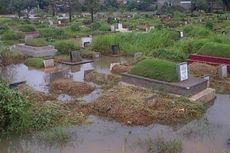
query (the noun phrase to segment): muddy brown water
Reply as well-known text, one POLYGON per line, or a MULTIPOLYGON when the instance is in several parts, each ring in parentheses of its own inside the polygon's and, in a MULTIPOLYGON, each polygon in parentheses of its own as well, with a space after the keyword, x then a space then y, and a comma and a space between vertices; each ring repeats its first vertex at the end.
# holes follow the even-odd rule
MULTIPOLYGON (((91 123, 79 126, 63 127, 63 131, 65 135, 69 136, 68 142, 55 142, 49 145, 48 140, 41 139, 42 132, 35 133, 31 136, 15 136, 0 142, 0 153, 147 153, 146 140, 150 138, 154 140, 158 137, 162 137, 166 139, 176 139, 182 141, 183 153, 223 153, 230 152, 230 145, 227 144, 227 141, 230 137, 230 95, 218 95, 214 103, 207 111, 203 118, 196 120, 184 125, 171 126, 158 124, 154 124, 147 127, 137 126, 132 127, 120 124, 120 123, 94 116, 90 116, 87 120, 91 123)), ((48 91, 49 88, 47 80, 47 73, 43 71, 29 68, 22 64, 6 66, 2 71, 4 76, 11 81, 19 81, 26 80, 28 85, 39 91, 48 91)), ((84 77, 84 70, 94 69, 101 73, 110 73, 109 66, 111 62, 118 62, 127 60, 122 58, 114 58, 106 57, 92 63, 85 64, 78 67, 72 67, 72 71, 69 72, 74 80, 83 81, 84 77)), ((95 99, 100 94, 100 90, 99 86, 94 92, 81 98, 88 102, 95 99)), ((59 99, 69 99, 68 95, 60 95, 59 99)))
POLYGON ((195 120, 185 125, 171 126, 156 124, 147 127, 137 126, 131 127, 115 122, 93 116, 90 116, 88 120, 92 122, 85 125, 68 127, 63 129, 65 134, 71 138, 65 143, 53 143, 51 146, 46 140, 42 140, 39 136, 42 133, 36 133, 32 136, 18 137, 3 141, 0 145, 0 153, 146 153, 146 143, 143 143, 149 138, 155 139, 158 137, 162 137, 166 139, 174 139, 181 140, 183 145, 183 153, 225 153, 230 150, 230 148, 227 143, 227 139, 230 138, 230 99, 229 95, 217 95, 217 98, 212 106, 207 111, 203 118, 199 120, 195 120))
MULTIPOLYGON (((7 80, 11 83, 26 81, 26 84, 33 88, 35 90, 45 92, 49 92, 49 88, 50 80, 54 78, 63 77, 61 76, 66 76, 76 81, 84 81, 84 77, 85 71, 90 70, 94 70, 100 73, 108 74, 111 73, 110 70, 110 64, 113 63, 128 63, 130 62, 134 59, 130 57, 103 57, 101 58, 94 61, 96 62, 79 65, 74 66, 60 65, 56 66, 60 69, 64 70, 60 75, 60 73, 53 75, 52 76, 52 71, 42 70, 31 68, 23 64, 10 65, 3 68, 2 69, 0 74, 7 80)), ((79 98, 85 102, 89 103, 93 101, 100 96, 100 95, 102 91, 99 85, 96 90, 89 94, 79 98)), ((59 95, 57 100, 63 101, 67 101, 72 99, 73 98, 68 95, 59 95)))

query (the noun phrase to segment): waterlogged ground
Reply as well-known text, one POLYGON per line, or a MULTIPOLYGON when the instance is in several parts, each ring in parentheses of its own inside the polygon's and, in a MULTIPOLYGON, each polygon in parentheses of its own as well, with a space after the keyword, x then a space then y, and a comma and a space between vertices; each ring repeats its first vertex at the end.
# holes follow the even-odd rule
POLYGON ((230 150, 230 147, 227 143, 227 139, 230 138, 230 110, 229 112, 230 104, 230 99, 229 95, 217 95, 217 98, 212 106, 208 110, 204 117, 200 120, 189 122, 191 123, 185 125, 171 126, 156 124, 147 127, 137 126, 131 127, 123 125, 113 121, 110 121, 90 115, 89 119, 90 123, 85 125, 69 127, 70 128, 64 128, 64 134, 70 138, 64 142, 55 142, 50 143, 49 140, 41 139, 41 133, 37 133, 30 137, 21 137, 13 138, 13 140, 5 141, 0 144, 0 153, 109 153, 146 153, 148 147, 147 143, 149 139, 153 140, 159 137, 162 137, 166 139, 176 139, 182 141, 183 149, 183 153, 225 153, 230 150))
MULTIPOLYGON (((223 153, 230 152, 230 145, 228 145, 227 141, 230 137, 230 95, 217 95, 217 98, 212 106, 207 111, 202 119, 193 121, 185 125, 169 126, 157 124, 151 125, 147 127, 139 126, 130 127, 119 123, 94 116, 90 116, 88 119, 88 123, 80 126, 75 126, 63 128, 61 137, 52 139, 44 137, 45 133, 43 132, 34 133, 34 135, 21 137, 17 136, 4 140, 0 144, 0 153, 148 153, 149 141, 162 137, 166 139, 175 139, 182 142, 183 149, 183 153, 223 153), (58 140, 63 136, 68 138, 63 140, 63 139, 58 140)), ((38 70, 29 68, 23 64, 9 65, 2 70, 4 77, 8 79, 11 82, 22 81, 26 81, 28 85, 38 91, 48 92, 49 90, 50 71, 38 70)), ((110 73, 109 67, 112 62, 127 62, 131 59, 104 57, 103 58, 92 63, 90 63, 79 66, 70 67, 62 65, 64 69, 67 69, 67 75, 74 80, 79 81, 83 81, 85 71, 93 69, 98 72, 107 74, 110 73)), ((98 85, 96 89, 92 93, 79 98, 85 103, 89 103, 99 97, 102 90, 98 85)), ((58 96, 58 99, 62 101, 69 101, 72 97, 63 94, 58 96)))

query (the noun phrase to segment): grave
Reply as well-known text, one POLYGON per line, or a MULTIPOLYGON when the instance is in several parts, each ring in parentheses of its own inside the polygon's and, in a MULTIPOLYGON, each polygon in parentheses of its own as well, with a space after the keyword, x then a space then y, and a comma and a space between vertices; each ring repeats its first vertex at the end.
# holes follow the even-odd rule
POLYGON ((51 45, 40 47, 29 46, 24 44, 16 44, 18 45, 14 45, 12 49, 18 51, 24 55, 26 56, 37 57, 45 57, 52 56, 56 55, 57 51, 54 47, 54 46, 51 45))
POLYGON ((136 52, 134 55, 134 60, 137 60, 143 57, 145 55, 141 52, 136 52))
POLYGON ((119 45, 113 45, 111 46, 112 50, 112 55, 115 56, 119 56, 120 54, 120 49, 119 45))
POLYGON ((79 65, 93 62, 93 60, 89 60, 83 59, 81 58, 80 51, 73 51, 71 52, 70 53, 70 61, 61 61, 58 63, 69 65, 79 65))
POLYGON ((54 59, 48 59, 50 60, 45 60, 43 61, 45 69, 46 68, 50 68, 54 67, 54 59))
POLYGON ((177 64, 177 65, 176 69, 177 67, 177 72, 178 80, 180 81, 184 81, 189 79, 188 74, 188 65, 185 61, 184 63, 181 63, 177 64))
POLYGON ((81 46, 82 48, 86 47, 86 45, 90 44, 92 41, 92 37, 82 37, 81 40, 81 46))
POLYGON ((68 78, 70 78, 69 71, 67 70, 58 70, 60 71, 55 71, 50 73, 50 82, 51 82, 57 79, 68 78))
POLYGON ((222 78, 227 78, 228 75, 227 66, 228 65, 222 64, 218 67, 218 74, 219 78, 224 79, 222 78))
POLYGON ((33 38, 33 36, 29 35, 25 35, 25 42, 28 42, 32 40, 33 38))

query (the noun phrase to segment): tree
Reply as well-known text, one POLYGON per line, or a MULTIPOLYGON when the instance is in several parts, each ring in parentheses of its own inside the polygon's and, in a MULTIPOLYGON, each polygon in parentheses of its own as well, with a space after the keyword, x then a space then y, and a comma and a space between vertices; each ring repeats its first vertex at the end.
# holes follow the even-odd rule
POLYGON ((230 0, 222 0, 222 1, 224 5, 229 12, 230 9, 230 0))
POLYGON ((85 0, 85 4, 87 8, 88 12, 89 11, 91 15, 91 21, 93 24, 94 20, 94 15, 96 12, 98 8, 99 4, 99 0, 85 0))
POLYGON ((27 14, 27 18, 29 18, 29 15, 32 9, 36 7, 38 5, 37 1, 33 0, 24 0, 24 7, 26 11, 27 14))

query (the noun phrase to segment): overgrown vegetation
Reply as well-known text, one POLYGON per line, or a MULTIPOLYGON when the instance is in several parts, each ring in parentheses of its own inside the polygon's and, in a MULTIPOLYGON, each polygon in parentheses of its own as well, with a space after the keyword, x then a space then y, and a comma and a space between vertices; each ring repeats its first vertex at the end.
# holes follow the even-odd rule
POLYGON ((48 43, 45 39, 41 38, 35 38, 37 39, 33 39, 26 41, 26 43, 25 44, 29 46, 40 47, 49 45, 48 44, 48 43))
POLYGON ((45 65, 43 63, 43 59, 41 58, 37 58, 35 57, 31 58, 33 57, 26 59, 25 62, 26 65, 37 68, 41 68, 45 65))
POLYGON ((0 52, 0 62, 2 65, 6 65, 15 64, 23 62, 24 58, 24 57, 20 52, 14 51, 9 50, 11 49, 6 48, 1 51, 0 52))
POLYGON ((60 41, 56 41, 54 44, 55 48, 57 49, 59 54, 68 54, 72 51, 75 51, 80 49, 80 47, 77 43, 72 40, 59 40, 60 41))
POLYGON ((158 59, 145 59, 137 63, 131 68, 130 73, 133 74, 146 77, 149 78, 165 81, 171 82, 175 82, 177 81, 176 68, 176 63, 171 62, 169 61, 158 59))

